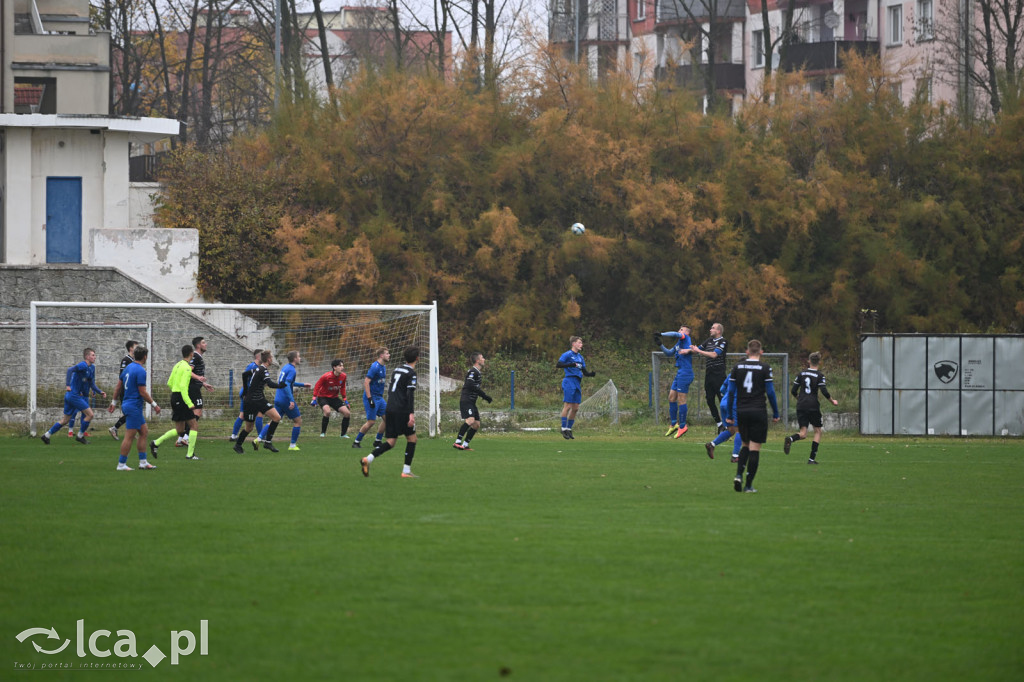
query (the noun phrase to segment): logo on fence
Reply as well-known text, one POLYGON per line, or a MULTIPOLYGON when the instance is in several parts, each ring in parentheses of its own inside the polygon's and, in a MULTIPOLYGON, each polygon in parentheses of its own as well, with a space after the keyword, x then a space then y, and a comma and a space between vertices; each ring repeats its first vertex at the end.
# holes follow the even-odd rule
POLYGON ((956 362, 949 360, 944 361, 935 362, 934 369, 935 375, 942 383, 947 384, 951 383, 958 375, 959 366, 956 362))

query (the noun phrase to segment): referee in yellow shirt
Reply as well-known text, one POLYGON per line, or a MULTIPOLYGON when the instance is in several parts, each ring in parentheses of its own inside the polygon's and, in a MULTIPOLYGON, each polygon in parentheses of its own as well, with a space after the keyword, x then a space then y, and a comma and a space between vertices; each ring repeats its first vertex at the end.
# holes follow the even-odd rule
POLYGON ((181 350, 183 359, 174 366, 167 383, 171 390, 172 419, 175 424, 175 428, 168 431, 150 444, 151 451, 155 457, 158 446, 170 438, 183 436, 187 432, 189 436, 187 455, 187 460, 197 460, 202 459, 194 454, 197 440, 196 419, 192 410, 193 406, 188 390, 192 372, 192 367, 190 363, 195 349, 190 345, 184 345, 181 350))

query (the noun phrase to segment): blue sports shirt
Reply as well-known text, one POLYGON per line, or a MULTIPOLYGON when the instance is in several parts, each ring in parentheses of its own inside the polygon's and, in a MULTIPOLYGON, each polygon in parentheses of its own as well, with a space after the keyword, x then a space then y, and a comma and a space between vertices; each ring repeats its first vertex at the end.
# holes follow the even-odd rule
POLYGON ((70 368, 67 373, 67 385, 71 387, 71 394, 88 397, 90 389, 91 391, 98 394, 102 392, 95 383, 95 366, 89 364, 83 360, 70 368))
POLYGON ((138 388, 146 386, 147 380, 147 373, 144 366, 136 362, 134 362, 125 368, 121 376, 124 389, 124 396, 122 400, 122 405, 127 404, 131 406, 141 406, 143 400, 138 388))
POLYGON ((295 401, 293 390, 294 385, 296 382, 296 370, 295 366, 289 362, 282 366, 278 378, 278 383, 284 385, 277 389, 275 396, 275 403, 286 405, 295 401))
POLYGON ((584 358, 581 353, 576 353, 570 350, 563 353, 559 358, 558 364, 575 363, 580 366, 564 367, 564 378, 574 378, 580 381, 583 375, 583 371, 586 367, 584 358))
POLYGON ((662 352, 668 357, 675 357, 675 362, 677 369, 677 375, 689 376, 693 377, 692 358, 692 353, 679 353, 680 350, 691 348, 691 341, 689 336, 683 336, 678 332, 665 332, 661 335, 676 339, 676 343, 671 349, 661 345, 662 352))
POLYGON ((385 365, 376 360, 370 367, 366 375, 370 380, 370 394, 372 398, 378 398, 383 397, 385 388, 386 374, 386 369, 385 365))

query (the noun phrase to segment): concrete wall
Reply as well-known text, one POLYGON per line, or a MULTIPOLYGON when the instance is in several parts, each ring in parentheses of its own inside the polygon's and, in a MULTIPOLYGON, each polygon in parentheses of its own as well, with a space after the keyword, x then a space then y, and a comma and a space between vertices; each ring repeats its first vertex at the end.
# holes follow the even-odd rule
POLYGON ((197 299, 196 281, 199 259, 198 253, 199 243, 198 231, 193 229, 110 229, 92 230, 88 261, 91 265, 115 267, 132 278, 143 283, 171 302, 187 302, 197 299))
MULTIPOLYGON (((169 398, 166 382, 172 367, 180 358, 180 347, 198 335, 206 336, 209 346, 206 358, 208 380, 218 389, 209 395, 212 408, 237 409, 237 391, 242 369, 251 359, 251 349, 211 324, 190 313, 176 310, 58 309, 41 309, 39 323, 54 325, 39 334, 37 358, 39 365, 40 408, 55 408, 61 405, 66 369, 80 360, 85 346, 97 350, 97 384, 108 392, 116 385, 118 368, 127 338, 145 341, 145 324, 153 324, 154 346, 151 350, 152 374, 149 382, 159 403, 166 405, 169 398), (230 406, 227 388, 231 369, 234 373, 234 404, 230 406)), ((29 304, 30 300, 166 302, 160 295, 111 268, 98 268, 73 265, 46 265, 42 266, 0 266, 0 353, 9 358, 21 358, 16 362, 0 363, 0 384, 16 392, 25 392, 27 403, 29 331, 29 304)))
POLYGON ((163 190, 161 183, 153 182, 131 182, 129 186, 128 207, 129 212, 128 219, 128 228, 133 229, 146 229, 155 227, 153 216, 155 209, 155 198, 160 196, 163 190))

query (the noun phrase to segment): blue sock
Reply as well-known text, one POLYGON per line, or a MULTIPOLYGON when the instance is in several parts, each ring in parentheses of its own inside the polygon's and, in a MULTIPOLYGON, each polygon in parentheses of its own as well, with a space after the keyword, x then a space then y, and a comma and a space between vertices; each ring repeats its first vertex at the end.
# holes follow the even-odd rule
POLYGON ((671 425, 675 425, 677 422, 678 408, 678 404, 675 402, 671 402, 669 405, 669 411, 670 421, 671 425))
POLYGON ((375 436, 375 441, 374 439, 375 444, 380 443, 383 441, 383 433, 381 432, 377 432, 375 436))
POLYGON ((742 440, 740 435, 738 432, 735 436, 733 454, 737 456, 742 448, 742 440))
POLYGON ((243 423, 243 419, 240 417, 235 420, 232 430, 232 434, 236 436, 239 432, 243 423))
POLYGON ((564 429, 568 428, 567 425, 567 417, 563 416, 561 418, 561 425, 562 429, 564 429))
POLYGON ((138 452, 139 462, 147 461, 147 452, 145 451, 141 451, 143 452, 138 452))
POLYGON ((355 437, 355 443, 360 443, 365 435, 362 431, 358 431, 355 437))
MULTIPOLYGON (((58 431, 62 427, 59 421, 54 423, 54 424, 47 432, 48 435, 52 435, 58 431)), ((73 423, 70 427, 73 428, 73 423)))
POLYGON ((269 424, 267 424, 260 432, 259 437, 261 440, 265 438, 269 429, 269 424))
POLYGON ((126 464, 127 460, 127 456, 126 455, 122 455, 120 456, 119 457, 119 464, 126 464))
POLYGON ((297 441, 299 437, 301 427, 296 426, 292 428, 291 437, 291 445, 296 445, 297 441))
POLYGON ((682 426, 686 424, 687 415, 688 411, 688 404, 679 405, 678 419, 678 423, 682 426))
POLYGON ((254 424, 256 433, 262 433, 263 427, 263 421, 262 417, 256 417, 254 424))
POLYGON ((567 428, 571 430, 574 424, 575 419, 571 419, 567 420, 567 428))
POLYGON ((712 442, 715 446, 719 445, 730 439, 733 436, 728 431, 720 432, 712 442))
POLYGON ((86 421, 83 419, 81 423, 81 429, 80 433, 84 436, 89 426, 90 422, 86 421))

